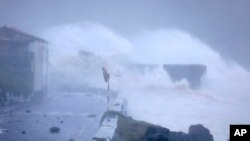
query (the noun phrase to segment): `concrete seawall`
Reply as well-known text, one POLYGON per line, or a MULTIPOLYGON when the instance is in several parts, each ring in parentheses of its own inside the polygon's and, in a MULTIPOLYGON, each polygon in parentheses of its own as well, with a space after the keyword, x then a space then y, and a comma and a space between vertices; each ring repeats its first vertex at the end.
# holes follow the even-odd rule
POLYGON ((107 112, 105 113, 104 114, 101 121, 100 126, 97 132, 94 136, 91 141, 108 141, 112 139, 115 133, 116 127, 117 129, 118 116, 116 115, 110 115, 107 113, 113 113, 111 112, 118 113, 124 115, 126 115, 127 110, 126 107, 127 103, 125 99, 122 97, 118 96, 118 97, 110 101, 110 106, 107 112))
POLYGON ((142 74, 146 74, 146 73, 162 67, 168 74, 172 82, 177 82, 183 80, 181 79, 185 79, 188 81, 190 88, 194 89, 198 89, 201 85, 202 78, 207 71, 207 67, 206 65, 198 64, 164 64, 161 66, 162 65, 150 64, 131 64, 126 66, 128 71, 137 72, 142 74))
POLYGON ((176 131, 172 131, 170 129, 153 124, 143 121, 134 120, 133 118, 126 116, 126 100, 121 97, 114 98, 108 111, 106 111, 102 117, 99 129, 98 130, 92 139, 92 141, 129 141, 133 140, 140 141, 157 141, 161 140, 190 141, 214 141, 213 137, 209 129, 200 124, 191 125, 188 132, 176 131))
POLYGON ((195 89, 199 88, 201 84, 201 80, 203 75, 206 73, 207 69, 208 68, 204 65, 194 64, 187 64, 189 65, 181 64, 164 64, 163 67, 169 75, 172 81, 174 82, 179 81, 185 78, 189 83, 190 84, 190 88, 195 89))

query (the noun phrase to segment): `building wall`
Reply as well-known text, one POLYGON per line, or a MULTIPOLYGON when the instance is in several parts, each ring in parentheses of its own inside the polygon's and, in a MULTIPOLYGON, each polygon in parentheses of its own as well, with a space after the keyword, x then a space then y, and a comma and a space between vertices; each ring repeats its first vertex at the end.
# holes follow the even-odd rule
POLYGON ((20 96, 29 97, 33 90, 33 78, 32 67, 33 53, 29 52, 28 50, 29 44, 28 42, 20 41, 0 41, 0 84, 3 89, 5 89, 6 93, 9 93, 15 96, 20 96))
POLYGON ((38 92, 46 93, 47 92, 47 88, 48 66, 48 50, 47 43, 39 42, 37 41, 30 44, 30 51, 34 53, 34 59, 32 63, 32 66, 33 70, 32 70, 34 74, 34 91, 35 93, 38 92))

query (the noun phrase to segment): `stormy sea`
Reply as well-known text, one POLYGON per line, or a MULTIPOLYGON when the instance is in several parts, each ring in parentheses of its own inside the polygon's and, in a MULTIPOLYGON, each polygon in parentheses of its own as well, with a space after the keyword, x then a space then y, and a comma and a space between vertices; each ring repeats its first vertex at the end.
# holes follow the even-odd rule
POLYGON ((50 68, 50 89, 57 88, 75 90, 83 87, 90 87, 107 88, 104 83, 101 69, 104 65, 111 74, 111 89, 124 96, 128 102, 128 114, 138 120, 143 120, 155 124, 163 126, 175 131, 181 131, 188 132, 188 127, 192 124, 202 124, 210 130, 214 137, 215 141, 226 141, 229 137, 229 124, 245 124, 250 122, 250 103, 248 103, 250 87, 250 75, 248 71, 232 60, 223 57, 200 40, 186 32, 178 29, 158 29, 145 31, 131 37, 125 37, 100 24, 89 22, 77 23, 57 26, 49 28, 40 35, 48 40, 50 45, 50 58, 49 62, 50 68), (165 64, 197 64, 206 66, 206 72, 201 78, 201 83, 199 88, 194 89, 190 88, 190 83, 184 78, 179 81, 172 82, 170 76, 162 66, 165 64), (152 69, 129 69, 131 64, 155 65, 152 69))

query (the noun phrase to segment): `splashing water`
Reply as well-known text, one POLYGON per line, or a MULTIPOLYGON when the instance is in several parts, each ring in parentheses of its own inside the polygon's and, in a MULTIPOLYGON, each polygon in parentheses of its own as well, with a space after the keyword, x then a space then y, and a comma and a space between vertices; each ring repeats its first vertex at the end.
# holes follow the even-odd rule
POLYGON ((50 43, 50 83, 53 90, 67 86, 73 89, 87 86, 92 87, 105 87, 102 76, 101 67, 106 66, 109 70, 111 74, 111 88, 117 90, 128 99, 128 111, 130 115, 136 119, 143 120, 166 127, 172 130, 181 131, 187 131, 190 124, 197 124, 201 123, 210 129, 216 141, 226 140, 229 136, 229 124, 249 123, 250 109, 250 105, 248 101, 250 97, 248 93, 250 90, 250 75, 246 70, 233 61, 226 61, 216 52, 196 38, 187 33, 177 30, 162 30, 148 31, 140 34, 131 40, 129 40, 115 33, 111 30, 103 26, 92 23, 81 23, 79 24, 65 25, 49 28, 43 35, 50 43), (200 90, 193 90, 189 89, 187 81, 183 80, 176 83, 171 82, 167 73, 160 67, 163 64, 202 64, 207 66, 207 72, 202 81, 202 86, 200 90), (142 73, 132 70, 126 69, 125 64, 135 63, 154 64, 159 65, 155 69, 146 71, 142 73), (88 51, 91 55, 86 57, 78 54, 82 51, 88 51), (120 77, 114 77, 118 70, 123 75, 120 77))

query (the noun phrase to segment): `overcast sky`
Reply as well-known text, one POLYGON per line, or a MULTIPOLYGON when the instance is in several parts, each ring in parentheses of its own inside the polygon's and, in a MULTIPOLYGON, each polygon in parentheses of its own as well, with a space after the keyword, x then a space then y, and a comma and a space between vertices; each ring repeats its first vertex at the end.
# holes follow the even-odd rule
POLYGON ((224 56, 235 60, 246 68, 250 69, 250 48, 248 47, 250 44, 250 15, 250 1, 248 0, 192 0, 136 0, 79 0, 0 0, 0 26, 4 25, 13 26, 33 34, 38 34, 48 27, 62 24, 75 23, 83 21, 93 21, 104 25, 127 37, 128 38, 144 30, 148 30, 162 28, 176 28, 187 32, 203 41, 224 56))

